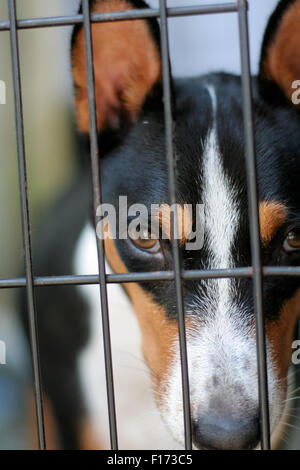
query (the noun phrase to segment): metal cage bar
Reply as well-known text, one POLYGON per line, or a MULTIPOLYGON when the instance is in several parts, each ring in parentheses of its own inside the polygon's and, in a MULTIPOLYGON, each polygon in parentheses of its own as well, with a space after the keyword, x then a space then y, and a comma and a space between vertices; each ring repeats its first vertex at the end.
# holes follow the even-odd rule
POLYGON ((260 409, 261 441, 262 449, 270 449, 270 432, 269 413, 268 390, 267 365, 265 331, 263 305, 263 281, 260 248, 260 234, 258 204, 258 191, 256 171, 256 159, 253 116, 252 103, 252 91, 250 65, 248 24, 247 11, 248 5, 246 0, 238 0, 238 11, 240 42, 241 65, 242 79, 243 107, 245 132, 246 154, 246 160, 249 213, 251 254, 253 270, 253 284, 254 306, 256 321, 256 334, 257 356, 259 401, 260 409))
POLYGON ((35 304, 33 276, 31 245, 30 227, 28 203, 27 190, 27 182, 24 135, 22 100, 20 71, 18 41, 16 23, 16 5, 15 0, 8 0, 8 7, 10 22, 10 33, 11 51, 14 97, 17 144, 20 196, 24 255, 26 279, 26 288, 30 338, 30 342, 33 366, 35 401, 39 448, 44 450, 46 447, 44 425, 43 404, 42 395, 41 376, 39 360, 39 350, 37 328, 37 322, 35 304))
MULTIPOLYGON (((188 368, 182 288, 182 280, 230 278, 252 278, 256 318, 258 381, 260 404, 262 449, 270 449, 270 436, 266 352, 263 310, 263 276, 300 276, 300 267, 262 267, 260 256, 260 247, 255 148, 252 103, 251 77, 249 55, 249 39, 246 0, 213 5, 204 5, 170 8, 166 8, 166 0, 160 0, 160 8, 154 9, 149 8, 118 12, 90 14, 89 0, 82 0, 83 14, 45 18, 31 18, 17 20, 15 0, 8 0, 9 21, 0 21, 0 31, 10 31, 17 143, 25 269, 25 277, 0 279, 0 289, 26 287, 30 330, 30 336, 34 375, 35 397, 39 447, 45 449, 45 439, 41 382, 34 290, 35 286, 81 285, 93 284, 99 285, 100 292, 104 345, 111 444, 112 449, 118 449, 117 432, 110 337, 109 318, 106 283, 115 283, 150 281, 175 281, 181 360, 185 440, 186 449, 192 449, 192 434, 189 395, 188 368), (252 262, 250 267, 227 269, 196 270, 186 271, 182 270, 178 241, 173 236, 173 257, 174 267, 173 271, 115 274, 106 274, 104 244, 97 236, 97 246, 99 274, 87 276, 33 276, 28 203, 22 104, 17 29, 23 29, 65 26, 83 23, 84 27, 88 87, 93 194, 95 212, 101 201, 101 186, 94 89, 91 23, 96 22, 121 21, 132 19, 159 18, 161 22, 161 40, 166 141, 170 203, 175 202, 175 165, 173 155, 172 116, 167 17, 171 17, 236 12, 238 16, 242 73, 243 107, 244 114, 246 159, 252 262)), ((172 220, 173 235, 176 228, 176 220, 172 220)))
MULTIPOLYGON (((182 384, 184 425, 185 445, 186 450, 192 450, 192 430, 190 406, 190 400, 188 370, 188 364, 184 308, 182 287, 181 270, 181 259, 178 240, 176 236, 177 231, 177 214, 172 214, 171 226, 172 234, 172 248, 175 286, 178 324, 181 366, 182 384)), ((175 165, 173 145, 173 129, 172 108, 169 49, 168 38, 168 30, 166 10, 166 0, 160 0, 161 45, 162 67, 163 89, 164 114, 165 122, 166 154, 168 169, 168 180, 169 202, 173 206, 176 202, 176 188, 175 165)))
MULTIPOLYGON (((235 2, 228 3, 212 5, 202 5, 190 7, 181 7, 167 8, 167 16, 173 17, 188 16, 203 14, 226 13, 237 12, 237 6, 235 2)), ((46 18, 32 18, 17 20, 17 28, 22 29, 39 28, 55 26, 65 26, 83 23, 83 14, 78 14, 76 15, 72 15, 46 18)), ((127 11, 103 13, 95 13, 90 16, 92 22, 123 21, 127 20, 151 18, 158 18, 160 15, 160 9, 155 9, 147 8, 127 11)), ((9 30, 10 26, 9 21, 0 21, 0 30, 9 30)))
MULTIPOLYGON (((91 164, 92 172, 93 200, 95 221, 95 228, 97 222, 96 215, 97 209, 101 204, 102 200, 100 176, 100 167, 97 128, 97 120, 95 104, 93 57, 89 0, 83 0, 82 4, 84 28, 85 46, 87 76, 89 115, 90 137, 91 164)), ((105 251, 103 238, 97 237, 96 232, 95 234, 97 245, 97 253, 99 273, 101 306, 105 362, 106 380, 108 408, 111 447, 114 451, 118 449, 117 428, 114 389, 111 344, 108 305, 106 283, 105 260, 105 251)))
MULTIPOLYGON (((194 270, 182 271, 181 275, 184 280, 215 279, 226 278, 253 278, 253 271, 252 267, 245 267, 243 268, 222 269, 194 270)), ((134 272, 118 274, 106 274, 106 283, 119 283, 142 282, 147 281, 151 282, 158 281, 167 281, 174 280, 174 275, 172 271, 156 271, 152 272, 144 272, 134 273, 134 272)), ((59 276, 38 276, 34 277, 33 282, 35 286, 76 285, 84 285, 99 284, 99 275, 61 275, 59 276)), ((300 277, 300 267, 262 267, 264 277, 300 277)), ((15 288, 26 287, 26 278, 8 278, 6 279, 0 279, 0 289, 15 288)))

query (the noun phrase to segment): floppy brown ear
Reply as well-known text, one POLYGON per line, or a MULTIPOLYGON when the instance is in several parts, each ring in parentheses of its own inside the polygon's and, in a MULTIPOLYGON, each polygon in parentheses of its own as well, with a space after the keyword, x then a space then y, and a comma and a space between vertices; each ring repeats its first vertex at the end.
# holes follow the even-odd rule
POLYGON ((272 83, 277 85, 283 92, 292 104, 292 96, 295 91, 295 84, 293 88, 293 82, 300 79, 300 0, 281 0, 271 17, 265 33, 262 49, 259 77, 265 85, 272 83))
MULTIPOLYGON (((128 20, 105 23, 92 23, 92 30, 96 107, 98 131, 110 128, 115 129, 119 127, 122 122, 130 123, 135 121, 147 97, 151 92, 156 84, 161 82, 161 63, 159 43, 159 29, 156 20, 128 20)), ((89 132, 88 99, 84 35, 83 26, 74 29, 72 44, 72 65, 75 88, 75 100, 77 119, 79 130, 83 132, 89 132)), ((91 13, 125 11, 137 8, 148 8, 142 0, 92 0, 91 5, 91 13)))

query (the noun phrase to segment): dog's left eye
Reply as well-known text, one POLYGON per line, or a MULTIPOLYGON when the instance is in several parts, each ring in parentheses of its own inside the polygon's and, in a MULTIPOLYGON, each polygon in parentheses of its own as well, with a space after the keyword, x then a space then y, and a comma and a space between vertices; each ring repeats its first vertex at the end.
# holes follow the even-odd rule
POLYGON ((159 250, 160 246, 159 240, 156 238, 151 237, 151 235, 148 230, 149 229, 140 230, 142 231, 138 234, 134 231, 136 230, 131 230, 129 229, 128 233, 129 237, 134 244, 135 245, 140 249, 152 252, 153 253, 157 252, 159 250))
POLYGON ((283 244, 283 248, 284 248, 286 252, 293 252, 299 250, 300 250, 300 229, 295 229, 291 231, 290 231, 287 236, 283 244))

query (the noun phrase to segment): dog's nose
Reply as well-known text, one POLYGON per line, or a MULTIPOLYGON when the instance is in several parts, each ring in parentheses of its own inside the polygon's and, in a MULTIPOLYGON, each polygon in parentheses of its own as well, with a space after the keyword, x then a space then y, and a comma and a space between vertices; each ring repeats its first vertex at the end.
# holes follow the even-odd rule
POLYGON ((253 448, 258 444, 260 436, 259 433, 259 422, 258 418, 248 417, 223 416, 221 415, 207 414, 198 418, 196 422, 193 423, 193 441, 196 447, 214 450, 228 450, 249 449, 253 448))

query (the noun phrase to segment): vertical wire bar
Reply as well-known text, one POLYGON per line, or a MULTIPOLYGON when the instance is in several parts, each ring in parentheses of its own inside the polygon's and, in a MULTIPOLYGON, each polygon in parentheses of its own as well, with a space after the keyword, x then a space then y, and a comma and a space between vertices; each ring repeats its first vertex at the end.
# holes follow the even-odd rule
MULTIPOLYGON (((184 422, 185 444, 186 450, 192 450, 192 433, 190 403, 188 368, 188 363, 186 337, 185 319, 182 288, 181 267, 181 261, 178 240, 175 234, 179 232, 176 230, 177 218, 177 214, 173 214, 171 222, 172 226, 172 246, 177 308, 181 364, 183 402, 184 422)), ((166 147, 168 170, 169 197, 171 206, 176 203, 175 172, 175 167, 173 147, 173 128, 171 98, 171 88, 169 58, 168 29, 167 21, 166 0, 160 0, 161 41, 162 66, 163 80, 163 91, 165 126, 166 147)))
POLYGON ((30 226, 27 191, 27 180, 25 154, 24 131, 20 72, 18 43, 16 19, 16 7, 15 0, 8 0, 8 5, 10 25, 10 35, 12 66, 15 112, 15 119, 17 140, 18 165, 21 206, 22 230, 25 266, 27 301, 29 323, 30 341, 33 365, 35 401, 39 448, 43 451, 46 447, 45 439, 43 405, 40 366, 37 327, 37 321, 35 303, 33 279, 30 226))
POLYGON ((238 0, 238 9, 242 79, 243 106, 246 147, 246 161, 250 228, 251 250, 253 272, 254 304, 256 319, 256 332, 258 375, 258 382, 260 409, 261 443, 261 447, 265 450, 270 449, 270 433, 269 412, 268 389, 267 366, 265 330, 263 310, 263 280, 260 250, 260 234, 258 204, 258 194, 256 170, 256 161, 253 118, 251 76, 250 67, 248 24, 247 10, 248 5, 246 0, 238 0))
MULTIPOLYGON (((95 105, 94 73, 90 11, 89 0, 83 0, 82 6, 83 8, 83 16, 85 43, 86 64, 87 72, 88 95, 89 111, 90 133, 91 159, 93 191, 93 199, 95 219, 97 207, 101 204, 102 198, 101 191, 99 154, 97 128, 97 121, 95 105)), ((96 235, 97 245, 97 253, 99 272, 101 308, 103 332, 105 363, 108 408, 111 449, 117 451, 118 447, 117 429, 115 403, 113 372, 111 346, 109 317, 108 308, 105 263, 105 256, 104 241, 96 235)))

